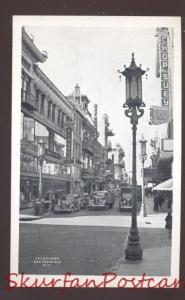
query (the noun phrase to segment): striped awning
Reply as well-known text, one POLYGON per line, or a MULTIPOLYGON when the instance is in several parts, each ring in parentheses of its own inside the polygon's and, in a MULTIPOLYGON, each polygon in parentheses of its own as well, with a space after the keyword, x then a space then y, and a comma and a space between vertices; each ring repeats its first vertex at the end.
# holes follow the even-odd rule
POLYGON ((153 187, 153 190, 156 191, 172 191, 173 189, 173 179, 171 178, 169 179, 164 181, 157 185, 158 186, 153 187))

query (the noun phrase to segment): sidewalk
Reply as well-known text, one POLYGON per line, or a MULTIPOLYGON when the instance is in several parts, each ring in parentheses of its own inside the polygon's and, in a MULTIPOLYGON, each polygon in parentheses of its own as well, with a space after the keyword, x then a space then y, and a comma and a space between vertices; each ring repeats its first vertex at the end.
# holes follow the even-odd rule
MULTIPOLYGON (((153 207, 153 197, 146 197, 145 200, 147 215, 146 219, 138 215, 138 225, 140 233, 141 240, 141 244, 143 248, 143 259, 139 261, 126 261, 123 257, 118 260, 115 265, 112 266, 111 271, 116 273, 117 275, 138 276, 142 276, 144 272, 148 276, 170 276, 171 270, 171 240, 169 240, 167 230, 165 230, 165 222, 166 212, 154 212, 153 207), (150 238, 152 239, 152 232, 148 236, 142 228, 159 228, 159 224, 161 225, 161 229, 158 234, 154 242, 155 243, 155 247, 150 246, 151 241, 150 238)), ((125 252, 127 241, 127 239, 124 244, 124 248, 123 252, 125 252)))
POLYGON ((142 276, 144 272, 147 276, 170 276, 171 262, 171 247, 167 246, 163 247, 159 247, 147 249, 143 249, 143 259, 139 261, 129 261, 124 260, 124 257, 119 259, 116 264, 112 267, 110 271, 114 272, 118 275, 127 276, 142 276))

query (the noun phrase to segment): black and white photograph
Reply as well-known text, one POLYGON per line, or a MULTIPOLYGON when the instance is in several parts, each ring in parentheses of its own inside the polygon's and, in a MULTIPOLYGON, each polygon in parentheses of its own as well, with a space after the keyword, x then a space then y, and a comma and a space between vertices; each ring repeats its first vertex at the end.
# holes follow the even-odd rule
MULTIPOLYGON (((67 273, 78 277, 100 278, 106 272, 117 276, 140 277, 144 274, 153 278, 179 278, 181 195, 181 17, 72 16, 13 16, 12 138, 11 205, 11 273, 28 274, 33 278, 41 276, 63 276, 67 273)), ((116 285, 112 279, 110 286, 116 285)))

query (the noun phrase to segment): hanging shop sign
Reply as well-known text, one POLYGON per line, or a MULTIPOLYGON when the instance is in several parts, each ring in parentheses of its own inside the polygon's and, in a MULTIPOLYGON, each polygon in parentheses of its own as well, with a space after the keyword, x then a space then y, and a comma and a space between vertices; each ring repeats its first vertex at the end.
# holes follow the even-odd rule
POLYGON ((170 119, 170 112, 168 107, 160 106, 151 106, 150 109, 150 119, 149 124, 152 125, 159 125, 161 124, 168 123, 170 119))
POLYGON ((156 70, 157 77, 161 76, 161 105, 164 106, 168 107, 169 105, 169 66, 168 47, 168 37, 169 31, 168 33, 168 28, 163 27, 161 28, 157 28, 157 64, 156 62, 157 68, 157 72, 156 70))
POLYGON ((159 177, 159 170, 156 168, 144 168, 144 178, 148 179, 148 181, 150 181, 154 180, 159 179, 160 175, 159 177))
POLYGON ((172 152, 173 150, 173 139, 162 139, 161 142, 161 150, 167 152, 172 152))

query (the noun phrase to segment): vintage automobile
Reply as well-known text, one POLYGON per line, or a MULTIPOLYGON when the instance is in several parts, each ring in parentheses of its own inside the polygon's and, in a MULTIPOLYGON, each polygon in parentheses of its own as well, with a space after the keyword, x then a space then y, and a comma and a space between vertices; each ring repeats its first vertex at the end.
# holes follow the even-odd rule
POLYGON ((67 212, 74 213, 72 212, 76 211, 80 210, 80 197, 78 195, 68 194, 63 194, 62 197, 59 197, 58 200, 57 204, 55 205, 54 210, 55 213, 67 212))
POLYGON ((80 208, 84 209, 88 207, 89 205, 90 197, 88 193, 84 193, 80 198, 80 208))
MULTIPOLYGON (((121 197, 119 201, 119 210, 122 211, 131 211, 132 209, 132 186, 128 186, 126 187, 122 187, 121 190, 121 197)), ((142 186, 138 185, 136 187, 136 198, 139 203, 141 200, 142 194, 141 187, 142 186)))
POLYGON ((95 192, 92 192, 91 197, 89 203, 89 208, 90 210, 95 209, 106 209, 106 193, 101 191, 102 192, 97 191, 93 191, 95 192))
POLYGON ((101 209, 112 208, 114 204, 115 199, 111 191, 94 191, 91 196, 89 204, 89 208, 90 210, 95 209, 101 209))
POLYGON ((131 211, 132 207, 132 188, 130 187, 125 187, 121 188, 121 196, 119 202, 119 210, 122 211, 131 211))

